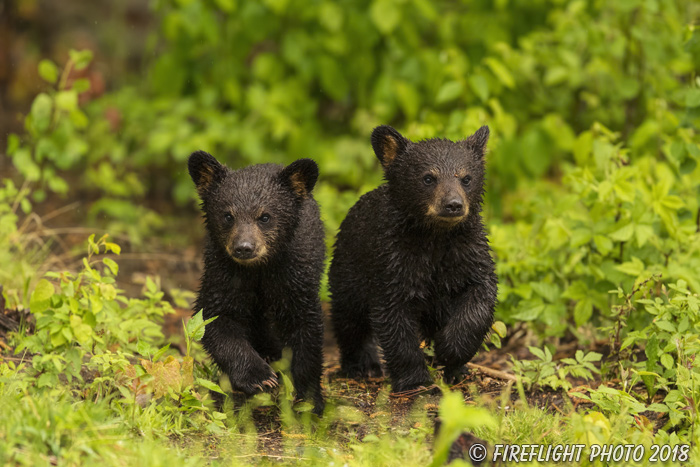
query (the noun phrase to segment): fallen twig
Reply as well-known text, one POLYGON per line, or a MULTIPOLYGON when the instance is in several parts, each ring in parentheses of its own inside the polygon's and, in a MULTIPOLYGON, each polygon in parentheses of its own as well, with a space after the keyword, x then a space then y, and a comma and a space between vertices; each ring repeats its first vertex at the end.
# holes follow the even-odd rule
POLYGON ((515 375, 483 366, 471 363, 467 363, 467 366, 472 369, 476 370, 488 376, 498 379, 515 382, 517 379, 515 375))
POLYGON ((432 392, 440 387, 434 384, 433 385, 426 387, 421 386, 421 387, 411 390, 399 392, 394 392, 390 393, 390 397, 393 398, 412 397, 416 396, 420 394, 432 392))

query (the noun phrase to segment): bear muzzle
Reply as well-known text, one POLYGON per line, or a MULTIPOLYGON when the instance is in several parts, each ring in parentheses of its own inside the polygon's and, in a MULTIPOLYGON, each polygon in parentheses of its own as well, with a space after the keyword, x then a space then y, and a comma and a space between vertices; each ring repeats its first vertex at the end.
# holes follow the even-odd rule
POLYGON ((226 247, 226 250, 233 260, 240 264, 251 265, 260 262, 265 259, 267 252, 267 248, 264 241, 259 238, 255 238, 255 235, 240 235, 233 238, 226 247))

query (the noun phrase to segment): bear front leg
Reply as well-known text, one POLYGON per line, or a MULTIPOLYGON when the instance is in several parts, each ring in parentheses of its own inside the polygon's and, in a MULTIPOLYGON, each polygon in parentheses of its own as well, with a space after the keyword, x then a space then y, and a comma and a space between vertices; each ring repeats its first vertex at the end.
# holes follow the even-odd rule
POLYGON ((428 371, 423 352, 420 347, 420 341, 417 331, 417 322, 407 310, 411 309, 410 305, 403 303, 381 307, 374 307, 372 314, 372 323, 383 353, 389 375, 394 392, 404 392, 432 384, 432 380, 428 371))
POLYGON ((349 303, 348 297, 343 297, 338 293, 333 296, 331 319, 335 337, 340 351, 341 375, 347 378, 360 379, 370 377, 382 377, 382 370, 370 323, 368 310, 364 307, 355 303, 349 303))
POLYGON ((241 391, 249 396, 256 393, 272 389, 278 386, 277 376, 270 366, 260 356, 246 338, 246 329, 244 325, 224 316, 220 315, 215 321, 206 326, 202 343, 205 349, 215 362, 228 377, 233 388, 241 391))
MULTIPOLYGON (((314 401, 314 411, 318 416, 322 413, 325 406, 321 385, 321 380, 323 368, 323 342, 324 338, 321 306, 318 301, 306 300, 299 300, 298 304, 292 307, 295 311, 290 314, 285 313, 281 318, 280 327, 284 335, 285 344, 291 348, 292 352, 291 370, 294 387, 299 398, 314 401)), ((287 297, 290 302, 293 298, 287 297)))
POLYGON ((449 385, 457 382, 465 372, 464 366, 472 359, 481 346, 492 325, 494 309, 496 299, 495 292, 476 286, 466 291, 461 297, 443 305, 450 308, 446 314, 448 317, 444 325, 438 332, 435 338, 435 353, 439 363, 444 365, 445 380, 449 385))
POLYGON ((323 368, 323 328, 320 322, 314 323, 309 322, 291 335, 289 342, 292 353, 291 371, 294 384, 298 397, 314 402, 314 413, 320 415, 323 411, 325 404, 321 387, 321 380, 323 368))

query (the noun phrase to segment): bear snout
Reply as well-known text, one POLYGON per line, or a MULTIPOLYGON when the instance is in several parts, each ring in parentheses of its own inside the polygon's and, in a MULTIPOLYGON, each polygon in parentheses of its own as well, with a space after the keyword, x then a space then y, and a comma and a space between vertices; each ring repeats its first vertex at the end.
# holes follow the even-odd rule
POLYGON ((254 257, 255 247, 253 243, 247 240, 243 240, 235 243, 234 248, 234 256, 239 259, 251 259, 254 257))
POLYGON ((455 217, 462 216, 464 212, 464 204, 462 199, 458 197, 454 197, 445 201, 442 207, 440 214, 441 217, 455 217))

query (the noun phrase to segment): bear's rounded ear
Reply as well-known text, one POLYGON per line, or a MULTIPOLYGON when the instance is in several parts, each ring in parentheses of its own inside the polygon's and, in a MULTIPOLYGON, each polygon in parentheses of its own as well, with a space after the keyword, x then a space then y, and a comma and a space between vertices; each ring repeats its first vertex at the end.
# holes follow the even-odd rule
POLYGON ((372 133, 371 140, 373 150, 385 169, 389 167, 393 162, 397 155, 405 151, 408 141, 396 130, 390 126, 386 125, 382 125, 374 129, 372 133))
POLYGON ((279 176, 281 183, 290 189, 300 198, 305 198, 313 189, 319 176, 319 170, 316 162, 307 158, 303 158, 295 161, 283 169, 279 176))
POLYGON ((188 162, 188 167, 189 173, 196 186, 200 196, 207 192, 213 186, 223 180, 225 173, 225 167, 220 163, 211 155, 203 151, 196 151, 190 155, 188 162))
POLYGON ((482 158, 485 153, 486 145, 488 141, 490 133, 489 127, 485 125, 480 128, 472 135, 467 138, 464 142, 468 148, 472 150, 476 154, 478 158, 482 158))

